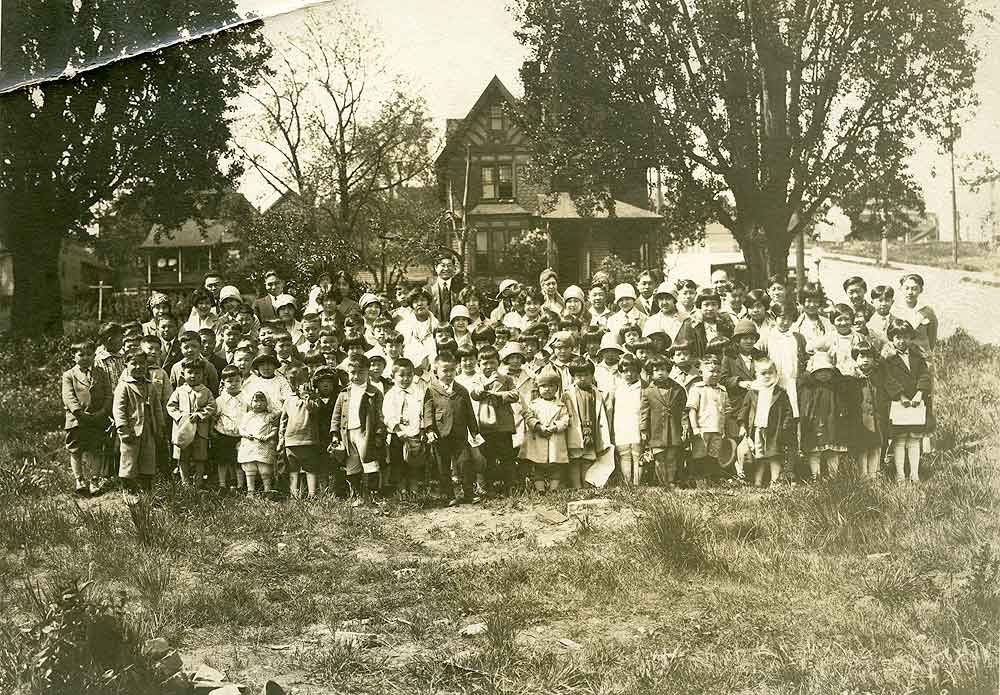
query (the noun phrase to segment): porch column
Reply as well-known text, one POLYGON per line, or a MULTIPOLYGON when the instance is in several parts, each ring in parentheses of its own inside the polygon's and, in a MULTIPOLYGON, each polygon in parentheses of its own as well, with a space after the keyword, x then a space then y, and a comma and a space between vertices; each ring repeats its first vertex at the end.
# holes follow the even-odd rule
POLYGON ((178 284, 183 284, 182 263, 182 253, 180 247, 177 250, 177 280, 178 284))
POLYGON ((152 275, 151 260, 152 254, 147 252, 145 255, 146 259, 146 266, 147 286, 151 286, 152 275))
POLYGON ((556 250, 551 231, 550 223, 546 221, 546 235, 547 239, 546 248, 546 261, 547 267, 554 269, 556 264, 556 250))
POLYGON ((588 223, 585 240, 584 275, 581 281, 589 280, 593 276, 592 263, 592 248, 594 233, 593 225, 588 223))
POLYGON ((213 247, 208 245, 208 270, 213 270, 213 247))

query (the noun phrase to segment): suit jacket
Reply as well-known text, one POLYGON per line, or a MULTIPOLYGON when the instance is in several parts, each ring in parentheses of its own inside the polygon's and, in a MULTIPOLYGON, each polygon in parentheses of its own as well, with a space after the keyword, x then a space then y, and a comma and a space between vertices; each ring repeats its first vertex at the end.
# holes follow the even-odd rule
MULTIPOLYGON (((478 419, 481 432, 514 432, 515 428, 514 416, 512 406, 519 401, 519 393, 513 381, 509 376, 497 374, 494 382, 488 389, 481 391, 475 388, 469 392, 473 400, 473 404, 479 415, 478 419), (491 423, 483 422, 482 413, 487 406, 492 406, 495 413, 495 422, 491 423), (490 397, 486 398, 487 393, 490 397)), ((481 375, 477 375, 477 383, 484 381, 481 375)))
POLYGON ((431 295, 430 311, 440 322, 448 322, 450 319, 450 312, 453 307, 460 304, 458 296, 461 291, 465 286, 464 280, 457 275, 450 280, 450 299, 441 292, 441 288, 438 283, 439 279, 435 277, 429 280, 425 288, 431 295))
MULTIPOLYGON (((613 395, 605 393, 594 387, 592 392, 595 400, 595 409, 596 421, 592 423, 593 449, 595 453, 599 454, 614 445, 612 427, 613 395)), ((578 390, 574 385, 565 391, 563 399, 566 404, 570 419, 569 427, 566 432, 567 447, 571 450, 584 449, 582 423, 578 390)))
POLYGON ((440 438, 455 437, 464 439, 469 434, 479 434, 479 427, 469 393, 461 384, 453 382, 451 394, 446 393, 445 388, 439 381, 429 383, 427 390, 428 398, 424 406, 429 409, 426 413, 425 421, 430 423, 429 429, 437 434, 440 438))
POLYGON ((647 447, 665 448, 682 445, 687 413, 686 407, 687 393, 684 387, 671 379, 665 387, 658 386, 654 383, 643 389, 641 394, 639 418, 640 422, 640 434, 645 436, 647 447))
POLYGON ((256 299, 253 306, 254 312, 261 322, 277 319, 277 316, 272 304, 272 299, 270 295, 266 295, 257 299, 256 299))
POLYGON ((75 366, 63 373, 61 385, 62 398, 65 411, 65 429, 71 429, 81 425, 76 413, 80 411, 93 417, 96 423, 98 418, 111 416, 113 392, 105 372, 95 366, 91 368, 89 375, 84 373, 79 367, 75 366))
POLYGON ((755 377, 752 361, 758 357, 755 350, 751 355, 751 365, 749 369, 739 354, 725 355, 722 362, 720 383, 726 388, 729 397, 730 415, 738 414, 748 390, 739 386, 740 381, 753 381, 755 377))
MULTIPOLYGON (((372 461, 377 459, 383 449, 385 434, 385 427, 383 419, 383 394, 374 385, 368 384, 362 396, 359 412, 363 432, 365 436, 363 446, 358 448, 361 461, 372 461)), ((347 446, 349 441, 349 401, 351 393, 351 388, 349 384, 337 397, 330 423, 330 432, 339 438, 343 446, 347 446)))
POLYGON ((884 367, 885 379, 885 391, 889 401, 895 401, 904 398, 912 398, 918 390, 923 394, 923 400, 926 406, 926 414, 925 429, 930 432, 935 426, 936 421, 933 413, 932 384, 931 376, 925 359, 919 348, 915 347, 909 350, 910 369, 908 369, 900 356, 895 354, 886 359, 884 367))

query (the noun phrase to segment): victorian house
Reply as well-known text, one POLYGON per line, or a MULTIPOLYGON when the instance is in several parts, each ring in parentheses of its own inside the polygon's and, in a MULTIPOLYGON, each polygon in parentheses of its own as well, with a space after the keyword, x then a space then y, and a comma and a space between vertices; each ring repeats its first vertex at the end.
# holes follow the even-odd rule
POLYGON ((651 210, 645 172, 638 172, 633 183, 621 187, 623 200, 615 200, 614 215, 599 209, 588 212, 579 209, 569 192, 553 190, 548 180, 531 174, 532 148, 517 101, 495 75, 464 118, 447 120, 445 147, 435 162, 438 187, 447 208, 471 231, 470 248, 466 249, 466 273, 496 278, 498 262, 511 238, 525 230, 540 229, 548 236, 548 262, 559 273, 561 284, 586 281, 609 253, 644 267, 662 262, 662 251, 656 243, 660 217, 651 210))

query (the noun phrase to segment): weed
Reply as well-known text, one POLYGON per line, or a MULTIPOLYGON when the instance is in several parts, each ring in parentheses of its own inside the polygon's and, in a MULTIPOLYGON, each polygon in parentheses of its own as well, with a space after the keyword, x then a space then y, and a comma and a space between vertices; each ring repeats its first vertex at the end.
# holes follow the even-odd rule
POLYGON ((637 541, 642 552, 648 559, 664 563, 682 570, 702 570, 711 566, 713 559, 713 533, 704 512, 693 504, 674 497, 662 497, 648 504, 647 515, 638 522, 637 541))
POLYGON ((925 578, 913 573, 905 566, 894 563, 881 565, 873 572, 863 577, 863 586, 866 594, 891 607, 899 607, 912 602, 920 597, 924 592, 927 583, 925 578))

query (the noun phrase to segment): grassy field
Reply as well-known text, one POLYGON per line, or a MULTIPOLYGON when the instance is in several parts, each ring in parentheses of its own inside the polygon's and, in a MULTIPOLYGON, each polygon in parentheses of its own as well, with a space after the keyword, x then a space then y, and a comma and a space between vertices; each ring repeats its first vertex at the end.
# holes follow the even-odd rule
POLYGON ((295 693, 996 693, 1000 616, 1000 477, 997 470, 1000 350, 977 345, 960 333, 936 354, 940 453, 928 461, 925 484, 903 486, 846 479, 766 493, 731 488, 696 492, 611 491, 615 512, 583 521, 541 518, 539 512, 564 511, 572 493, 543 499, 527 496, 471 508, 424 509, 396 504, 379 514, 331 500, 284 504, 228 499, 162 485, 154 501, 129 507, 112 496, 77 503, 59 491, 70 489, 59 437, 54 375, 61 357, 53 346, 7 345, 0 364, 0 626, 0 692, 153 692, 149 667, 136 653, 137 640, 161 635, 179 647, 189 663, 208 663, 254 689, 272 677, 295 693), (28 355, 48 355, 49 365, 20 374, 28 355), (104 644, 86 664, 72 644, 104 644), (478 622, 487 627, 478 637, 462 637, 460 630, 478 622), (351 640, 336 631, 366 633, 351 640))
MULTIPOLYGON (((957 265, 953 260, 953 242, 935 242, 904 244, 890 241, 889 250, 889 263, 903 263, 923 265, 974 272, 980 271, 1000 274, 1000 254, 985 245, 974 242, 960 242, 959 259, 957 265)), ((842 243, 823 243, 823 247, 827 252, 877 259, 881 256, 880 241, 849 241, 842 243)))

